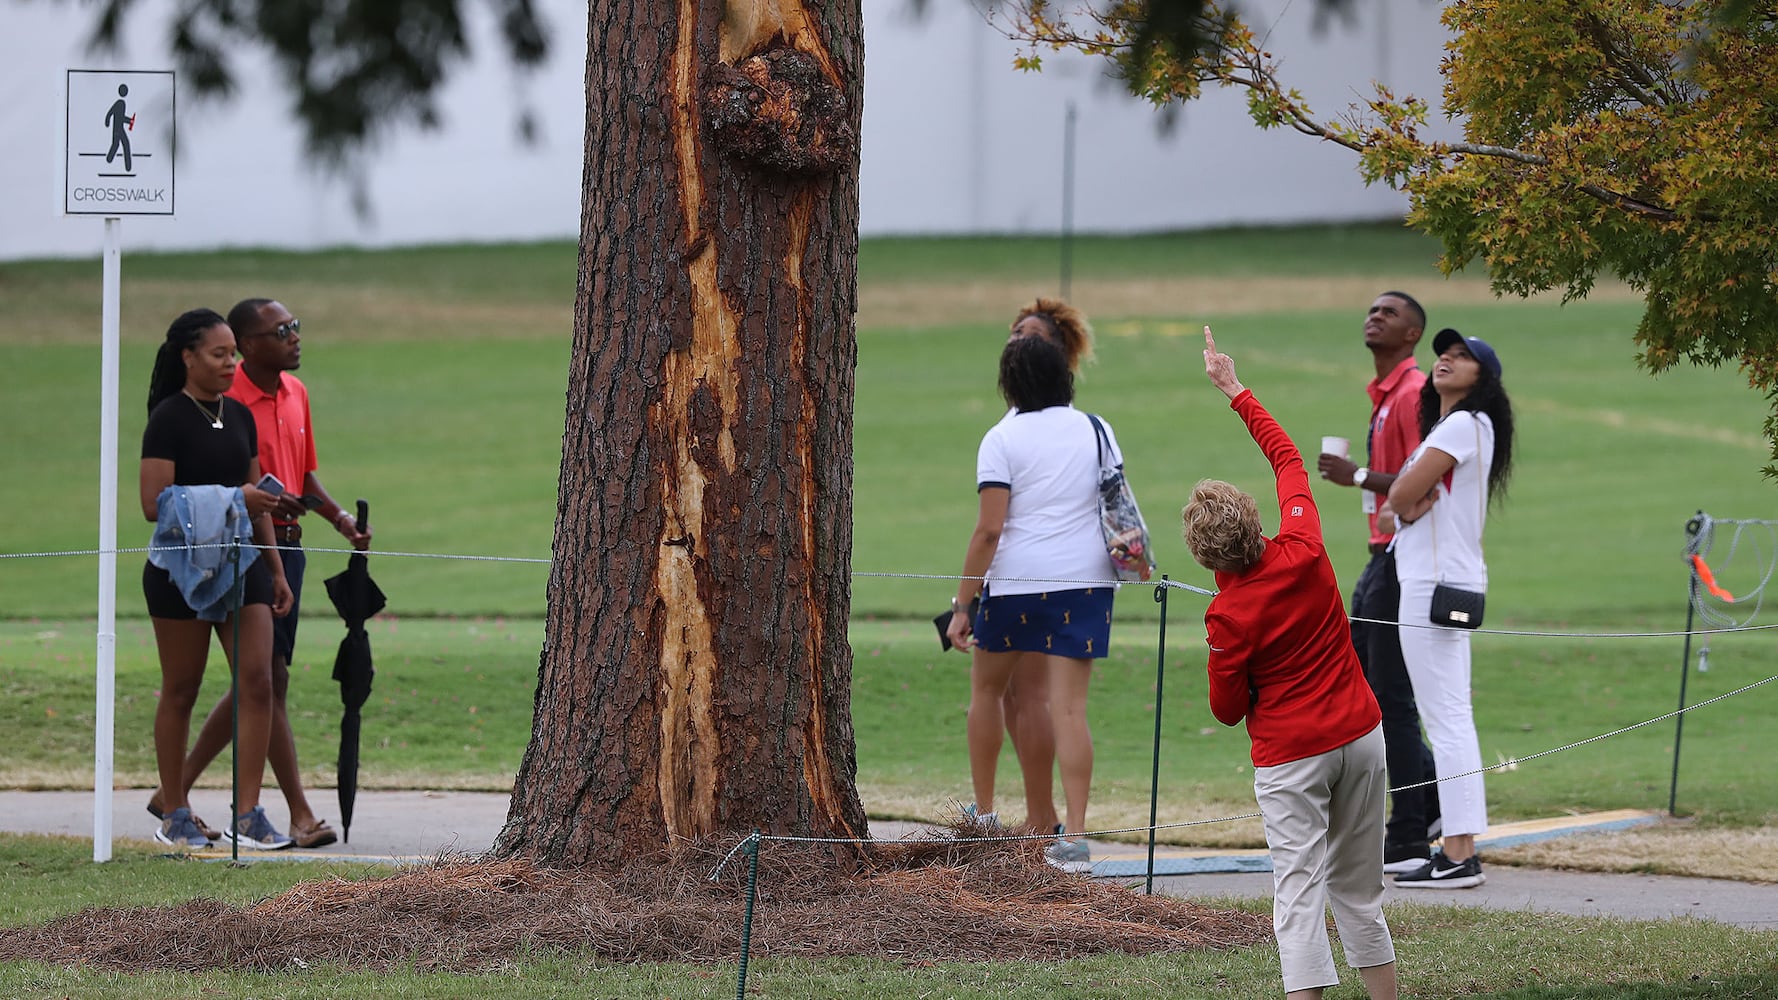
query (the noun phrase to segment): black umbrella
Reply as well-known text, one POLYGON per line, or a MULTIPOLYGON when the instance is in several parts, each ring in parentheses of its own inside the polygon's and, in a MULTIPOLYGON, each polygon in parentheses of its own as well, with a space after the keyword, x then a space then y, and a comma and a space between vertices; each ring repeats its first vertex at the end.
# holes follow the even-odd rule
MULTIPOLYGON (((364 623, 385 608, 386 597, 368 573, 368 558, 365 552, 355 552, 349 557, 348 566, 343 572, 327 579, 325 585, 330 598, 348 628, 337 652, 333 678, 340 683, 343 707, 338 762, 338 795, 344 841, 348 843, 356 792, 360 737, 360 710, 370 694, 374 672, 368 635, 364 623)), ((368 524, 368 502, 360 498, 357 502, 356 530, 363 532, 368 524)))

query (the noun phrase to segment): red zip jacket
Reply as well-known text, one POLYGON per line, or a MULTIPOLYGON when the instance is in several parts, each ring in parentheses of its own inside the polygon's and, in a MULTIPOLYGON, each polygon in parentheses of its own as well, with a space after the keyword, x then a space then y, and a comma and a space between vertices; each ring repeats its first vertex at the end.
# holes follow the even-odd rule
POLYGON ((1246 719, 1255 767, 1282 764, 1330 751, 1367 734, 1381 722, 1380 712, 1355 653, 1340 588, 1325 550, 1319 517, 1301 454, 1283 430, 1249 390, 1230 402, 1274 468, 1280 512, 1280 533, 1268 541, 1258 563, 1239 573, 1216 573, 1218 592, 1206 610, 1210 706, 1217 719, 1230 727, 1246 719))

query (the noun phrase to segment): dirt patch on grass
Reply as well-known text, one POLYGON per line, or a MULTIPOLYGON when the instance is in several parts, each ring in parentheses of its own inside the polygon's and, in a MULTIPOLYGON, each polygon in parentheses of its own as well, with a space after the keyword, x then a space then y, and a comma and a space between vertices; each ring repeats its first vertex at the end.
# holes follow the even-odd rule
POLYGON ((1682 820, 1612 833, 1558 839, 1488 852, 1488 860, 1512 865, 1574 871, 1672 875, 1756 882, 1778 882, 1778 873, 1761 864, 1749 865, 1748 858, 1768 858, 1778 853, 1778 826, 1738 829, 1722 828, 1700 829, 1682 820))
MULTIPOLYGON (((1252 799, 1237 801, 1168 795, 1158 803, 1156 841, 1163 845, 1187 847, 1265 849, 1265 834, 1252 799)), ((883 782, 864 782, 858 788, 872 818, 943 826, 947 818, 958 816, 960 801, 934 801, 931 787, 883 782)), ((1150 813, 1146 787, 1094 786, 1088 829, 1095 831, 1135 828, 1140 832, 1120 834, 1094 834, 1093 840, 1146 844, 1150 813)), ((1002 820, 1010 824, 1023 822, 1023 811, 1015 794, 1012 804, 1002 803, 1002 820)))
MULTIPOLYGON (((246 908, 203 899, 159 908, 92 909, 42 925, 0 931, 0 959, 130 970, 287 969, 322 963, 355 969, 398 966, 464 971, 485 970, 540 952, 590 954, 606 961, 733 962, 738 959, 745 906, 746 859, 737 855, 716 883, 708 878, 723 854, 711 848, 640 860, 615 873, 543 869, 521 860, 482 862, 443 860, 376 881, 312 881, 246 908)), ((1146 896, 1058 871, 1042 862, 1041 843, 973 844, 935 841, 872 848, 862 859, 837 858, 827 846, 766 843, 761 853, 751 953, 756 957, 867 956, 907 961, 1058 960, 1103 953, 1144 954, 1232 948, 1269 940, 1270 918, 1163 896, 1146 896)))
MULTIPOLYGON (((1136 333, 1137 328, 1110 328, 1107 322, 1118 318, 1168 316, 1212 317, 1220 315, 1348 309, 1356 318, 1381 289, 1409 289, 1432 310, 1450 305, 1501 302, 1484 280, 1470 278, 1439 279, 1423 273, 1413 275, 1316 276, 1312 277, 1220 276, 1074 281, 1070 299, 1090 315, 1101 334, 1136 333)), ((1055 295, 1055 282, 1047 276, 1042 280, 892 283, 861 283, 858 316, 860 328, 914 328, 957 323, 1007 323, 1020 306, 1040 294, 1055 295)), ((1587 297, 1592 302, 1641 300, 1633 290, 1619 282, 1601 281, 1587 297)), ((1533 301, 1556 303, 1561 297, 1555 293, 1534 297, 1533 301)), ((1201 327, 1184 322, 1180 334, 1197 333, 1201 327)))
MULTIPOLYGON (((1101 337, 1159 333, 1196 334, 1203 319, 1229 315, 1343 309, 1355 316, 1380 289, 1399 287, 1414 290, 1430 308, 1499 301, 1483 279, 1464 277, 1445 279, 1422 273, 1415 275, 1320 276, 1215 276, 1125 279, 1082 278, 1072 282, 1072 299, 1092 317, 1101 337), (1128 322, 1137 317, 1185 317, 1172 325, 1128 322)), ((340 341, 427 341, 559 338, 565 349, 572 339, 573 296, 556 301, 463 295, 450 288, 346 287, 299 280, 280 283, 279 294, 303 319, 306 332, 340 341)), ((860 329, 913 329, 947 325, 1007 323, 1018 307, 1040 294, 1055 294, 1055 280, 1047 275, 1041 279, 1000 279, 977 281, 860 281, 857 323, 860 329)), ((18 344, 91 343, 96 335, 89 303, 97 288, 67 284, 17 289, 0 311, 0 341, 18 344)), ((200 303, 225 311, 240 294, 239 281, 135 279, 126 282, 121 337, 131 343, 158 343, 170 318, 200 303)), ((1639 301, 1639 296, 1621 282, 1603 281, 1587 296, 1589 301, 1639 301)), ((1535 301, 1555 302, 1559 295, 1536 296, 1535 301)))

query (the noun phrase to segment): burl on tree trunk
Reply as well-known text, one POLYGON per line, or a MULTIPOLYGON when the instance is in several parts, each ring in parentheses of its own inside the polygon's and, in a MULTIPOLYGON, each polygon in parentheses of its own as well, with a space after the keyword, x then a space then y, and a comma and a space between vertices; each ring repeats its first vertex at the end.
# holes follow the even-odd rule
POLYGON ((858 1, 738 0, 593 0, 590 15, 582 236, 554 553, 533 730, 496 852, 557 864, 607 864, 678 840, 752 831, 859 837, 867 831, 856 789, 848 639, 858 158, 856 137, 862 96, 862 18, 858 1))

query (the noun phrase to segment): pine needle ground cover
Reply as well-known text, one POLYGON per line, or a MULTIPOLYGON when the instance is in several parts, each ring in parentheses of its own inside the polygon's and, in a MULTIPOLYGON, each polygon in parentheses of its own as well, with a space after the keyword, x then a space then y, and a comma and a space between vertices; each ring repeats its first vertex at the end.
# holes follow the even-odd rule
MULTIPOLYGON (((734 997, 744 882, 734 861, 718 883, 708 880, 718 854, 694 850, 615 877, 542 870, 519 864, 467 865, 448 859, 395 872, 267 864, 235 869, 124 851, 109 865, 91 865, 85 845, 66 840, 0 836, 0 956, 0 994, 22 997, 159 998, 169 994, 360 998, 502 995, 559 998, 734 997)), ((1088 998, 1139 995, 1198 997, 1275 995, 1279 972, 1264 902, 1157 900, 1060 874, 1019 853, 917 845, 835 876, 834 859, 772 844, 762 856, 748 992, 765 997, 849 1000, 887 996, 1088 998), (1114 932, 1082 930, 1093 915, 1114 932)), ((1696 920, 1637 922, 1405 904, 1389 908, 1406 997, 1480 997, 1525 999, 1773 997, 1772 936, 1696 920)), ((1350 973, 1331 998, 1362 996, 1350 973)))

